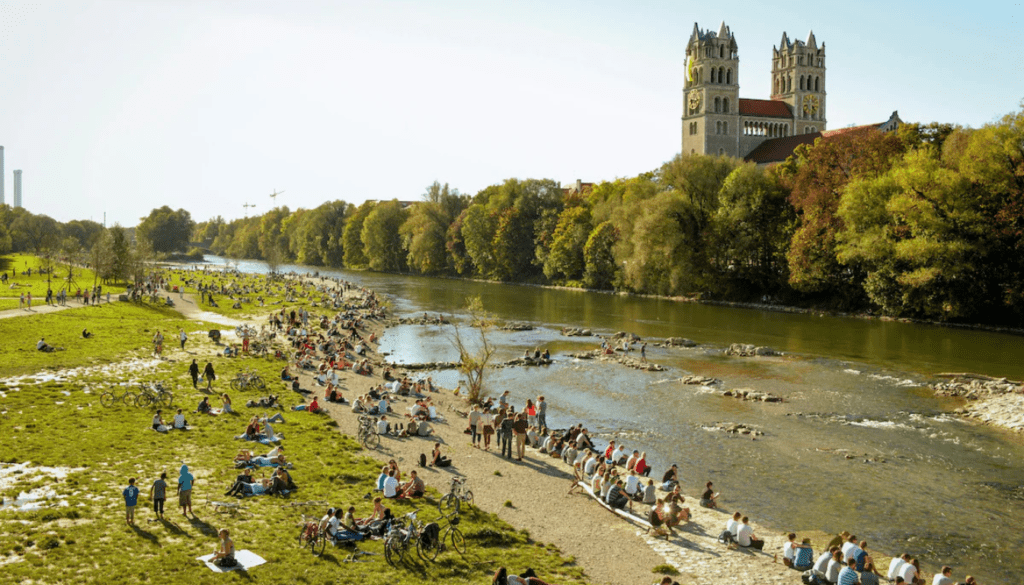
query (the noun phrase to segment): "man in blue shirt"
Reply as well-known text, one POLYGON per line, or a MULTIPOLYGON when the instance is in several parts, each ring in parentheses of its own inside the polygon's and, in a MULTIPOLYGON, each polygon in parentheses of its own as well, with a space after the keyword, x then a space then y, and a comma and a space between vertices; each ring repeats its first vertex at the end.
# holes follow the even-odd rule
POLYGON ((195 479, 193 475, 189 472, 187 465, 183 464, 180 470, 177 487, 179 499, 179 505, 182 509, 185 516, 192 512, 192 490, 195 479))
POLYGON ((139 493, 139 489, 135 485, 135 478, 130 478, 128 482, 130 484, 123 491, 123 495, 125 499, 126 511, 126 523, 130 525, 134 525, 134 513, 139 493))
POLYGON ((848 565, 841 570, 838 576, 838 585, 860 585, 860 579, 859 575, 856 571, 856 560, 852 558, 848 560, 848 565))

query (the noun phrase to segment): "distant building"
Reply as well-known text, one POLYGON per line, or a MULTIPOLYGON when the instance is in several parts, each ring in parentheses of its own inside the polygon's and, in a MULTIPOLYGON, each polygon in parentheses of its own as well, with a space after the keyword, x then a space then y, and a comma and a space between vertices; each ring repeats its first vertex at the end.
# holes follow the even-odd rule
POLYGON ((885 122, 877 124, 870 124, 808 134, 766 140, 745 156, 745 160, 764 166, 784 162, 800 144, 805 144, 811 145, 819 138, 827 139, 853 131, 869 128, 874 128, 882 132, 889 132, 897 130, 904 122, 899 118, 898 112, 894 111, 889 119, 885 122))
POLYGON ((23 207, 22 202, 22 170, 13 170, 14 186, 13 207, 19 208, 23 207))
POLYGON ((578 179, 577 179, 574 184, 568 187, 562 187, 564 195, 567 197, 573 195, 584 195, 589 193, 594 188, 594 183, 585 183, 578 179))
MULTIPOLYGON (((682 154, 723 155, 751 160, 763 164, 785 160, 799 144, 812 143, 817 138, 828 135, 826 109, 827 102, 825 44, 819 46, 812 30, 805 41, 791 40, 784 32, 777 47, 773 47, 771 77, 772 99, 748 99, 739 97, 739 54, 735 36, 723 21, 718 32, 701 30, 696 23, 687 45, 686 78, 683 94, 682 154)), ((893 118, 878 127, 900 123, 894 112, 893 118)))

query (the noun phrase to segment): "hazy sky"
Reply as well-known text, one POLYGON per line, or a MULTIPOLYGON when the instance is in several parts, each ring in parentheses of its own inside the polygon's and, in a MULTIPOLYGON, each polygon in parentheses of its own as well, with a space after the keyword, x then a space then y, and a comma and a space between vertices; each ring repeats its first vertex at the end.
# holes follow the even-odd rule
POLYGON ((1024 94, 1024 10, 1020 1, 879 1, 792 3, 738 1, 727 3, 616 1, 244 1, 0 2, 0 145, 5 146, 6 203, 13 202, 13 169, 24 170, 24 207, 60 220, 90 219, 131 226, 161 204, 189 210, 197 222, 219 215, 227 218, 268 211, 273 189, 285 191, 276 204, 312 208, 327 200, 418 199, 435 179, 469 194, 510 177, 597 181, 634 175, 657 167, 680 151, 684 49, 694 24, 717 31, 722 19, 731 27, 739 44, 741 97, 768 99, 771 50, 783 33, 804 40, 810 29, 827 48, 829 128, 883 121, 896 109, 905 121, 944 121, 977 127, 1018 109, 1024 94))

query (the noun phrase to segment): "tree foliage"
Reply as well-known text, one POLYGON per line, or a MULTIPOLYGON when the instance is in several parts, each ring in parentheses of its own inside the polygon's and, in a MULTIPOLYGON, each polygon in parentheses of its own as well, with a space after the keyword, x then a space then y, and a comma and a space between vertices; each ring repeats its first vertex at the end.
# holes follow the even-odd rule
POLYGON ((189 212, 183 209, 173 210, 166 205, 152 211, 136 228, 136 239, 145 240, 155 253, 169 253, 182 252, 187 249, 193 229, 195 225, 189 212))

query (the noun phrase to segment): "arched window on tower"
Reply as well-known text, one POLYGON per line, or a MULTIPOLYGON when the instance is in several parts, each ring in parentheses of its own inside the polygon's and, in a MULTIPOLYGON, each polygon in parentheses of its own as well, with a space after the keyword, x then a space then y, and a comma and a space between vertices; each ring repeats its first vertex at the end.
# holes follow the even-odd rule
POLYGON ((721 110, 721 98, 717 97, 716 96, 714 103, 714 109, 715 113, 719 113, 721 110))
POLYGON ((724 45, 723 45, 719 47, 719 58, 724 58, 724 45))
POLYGON ((723 98, 723 112, 728 114, 730 110, 729 105, 729 98, 725 97, 727 98, 723 98))
POLYGON ((731 68, 726 71, 726 84, 732 84, 732 72, 731 68))
POLYGON ((819 84, 820 78, 816 76, 815 78, 814 85, 814 90, 816 91, 820 91, 819 86, 819 84))
POLYGON ((792 89, 792 84, 793 78, 792 80, 792 75, 787 76, 787 87, 786 91, 791 93, 792 89))
POLYGON ((799 81, 799 89, 804 91, 805 87, 805 80, 804 76, 800 76, 799 81))
POLYGON ((728 122, 726 121, 722 123, 723 132, 721 133, 728 135, 729 133, 728 126, 728 122))
POLYGON ((724 79, 724 67, 719 67, 718 72, 718 83, 723 83, 724 79))

